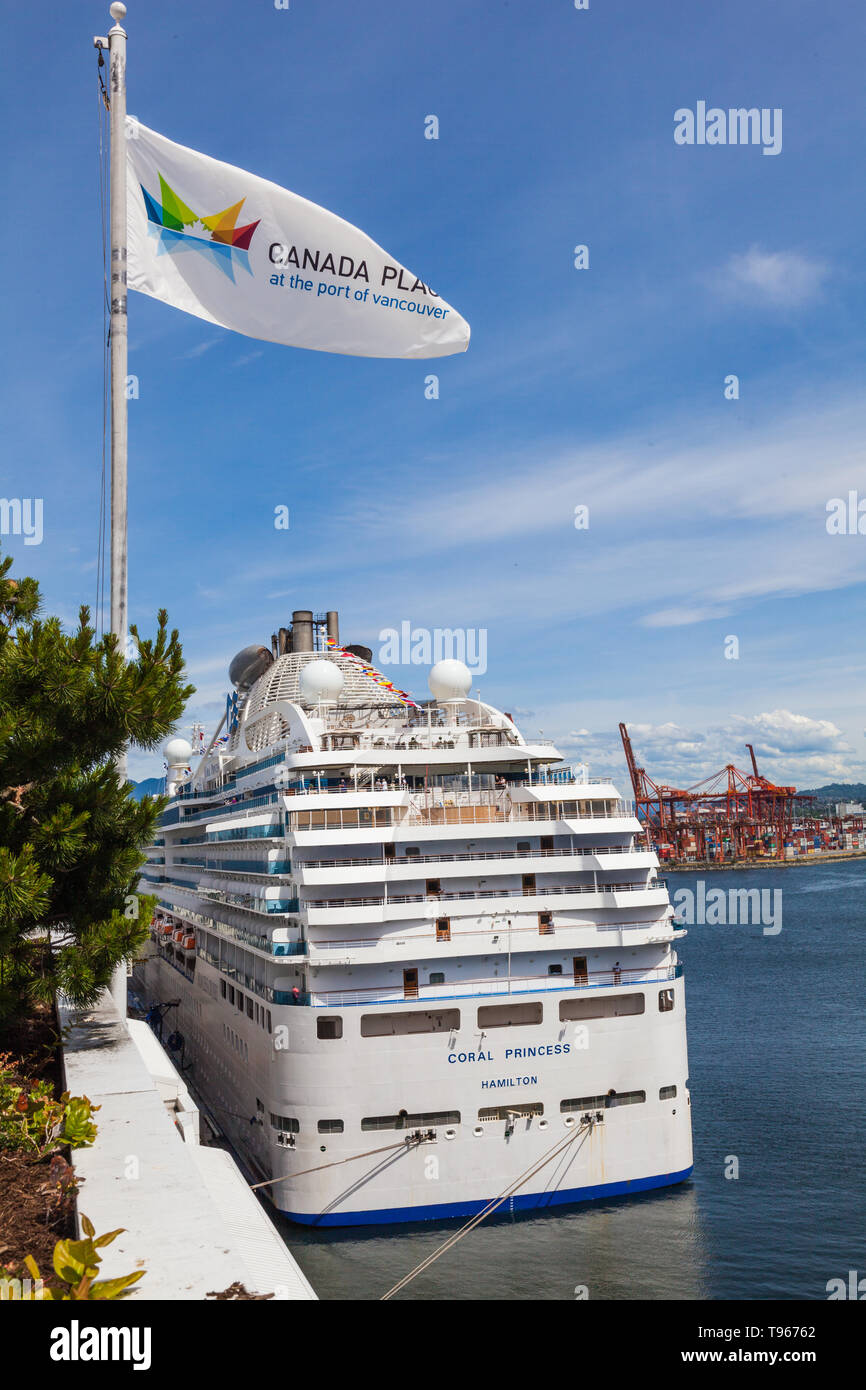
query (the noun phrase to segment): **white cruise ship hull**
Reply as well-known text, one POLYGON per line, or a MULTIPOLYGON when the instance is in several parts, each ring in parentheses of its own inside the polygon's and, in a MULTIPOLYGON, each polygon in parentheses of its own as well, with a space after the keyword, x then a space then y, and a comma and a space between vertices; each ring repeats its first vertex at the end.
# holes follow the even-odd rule
MULTIPOLYGON (((275 1051, 268 1033, 220 998, 218 973, 200 960, 192 982, 157 954, 138 967, 135 984, 147 999, 181 998, 170 1026, 181 1031, 192 1082, 220 1126, 260 1177, 283 1178, 263 1189, 278 1210, 294 1222, 322 1226, 344 1226, 443 1219, 474 1215, 508 1192, 498 1213, 533 1210, 633 1194, 682 1182, 693 1170, 683 978, 663 982, 674 994, 674 1009, 657 1011, 658 979, 604 991, 643 996, 655 1011, 576 1024, 559 1022, 559 1002, 603 991, 547 991, 440 1001, 442 1008, 459 1008, 460 1030, 412 1036, 360 1037, 364 1005, 341 1009, 342 1038, 319 1040, 316 1017, 335 1011, 286 1006, 272 1008, 272 1028, 287 1028, 287 1048, 275 1051), (542 1024, 493 1029, 479 1041, 476 1008, 506 999, 542 1005, 542 1024), (409 1102, 415 1113, 460 1115, 456 1124, 408 1123, 406 1130, 361 1128, 365 1119, 397 1115, 409 1102), (255 1104, 261 1094, 299 1122, 290 1146, 255 1104), (562 1102, 603 1097, 612 1089, 625 1096, 644 1093, 646 1100, 563 1111, 562 1102), (530 1104, 543 1112, 504 1119, 478 1119, 483 1110, 530 1104), (318 1133, 319 1121, 343 1120, 343 1133, 318 1133), (675 1086, 675 1097, 661 1100, 658 1093, 675 1086), (436 1137, 413 1142, 417 1131, 436 1137), (582 1125, 583 1114, 603 1117, 582 1125)), ((428 1013, 437 1006, 394 1000, 394 1011, 428 1013)))

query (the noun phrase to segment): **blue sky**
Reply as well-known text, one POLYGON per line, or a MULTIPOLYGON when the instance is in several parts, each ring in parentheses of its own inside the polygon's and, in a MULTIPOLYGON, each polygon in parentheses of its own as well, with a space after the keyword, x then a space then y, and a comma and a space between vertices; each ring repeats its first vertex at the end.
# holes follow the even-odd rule
MULTIPOLYGON (((141 393, 130 405, 130 612, 145 632, 163 604, 181 632, 196 693, 187 716, 213 725, 223 708, 230 656, 288 621, 292 608, 340 609, 343 637, 379 648, 379 632, 393 626, 486 629, 488 656, 481 694, 623 782, 617 723, 624 718, 652 775, 687 785, 756 745, 766 775, 805 786, 866 777, 863 704, 866 535, 828 535, 826 503, 855 489, 865 499, 863 100, 864 16, 848 2, 616 3, 418 3, 293 0, 285 12, 266 2, 130 0, 129 111, 168 137, 273 180, 346 217, 437 288, 473 325, 469 353, 428 363, 345 358, 255 342, 131 294, 130 363, 141 393), (674 110, 707 106, 783 109, 782 148, 675 145, 674 110), (290 506, 290 530, 273 528, 277 505, 290 506), (440 399, 425 399, 424 377, 439 374, 440 399), (589 269, 573 268, 575 245, 589 245, 589 269), (740 399, 725 400, 725 376, 738 375, 740 399), (424 140, 427 115, 439 116, 440 139, 424 140), (589 529, 574 529, 575 506, 589 507, 589 529), (729 636, 739 639, 739 659, 724 657, 729 636)), ((36 12, 10 7, 4 12, 7 232, 3 496, 44 498, 44 541, 1 540, 42 584, 46 608, 72 623, 79 603, 94 601, 101 437, 102 325, 94 33, 108 32, 107 5, 81 4, 54 9, 36 48, 36 12)), ((406 688, 426 693, 425 668, 388 668, 406 688)), ((160 772, 160 755, 133 754, 132 776, 160 772)))

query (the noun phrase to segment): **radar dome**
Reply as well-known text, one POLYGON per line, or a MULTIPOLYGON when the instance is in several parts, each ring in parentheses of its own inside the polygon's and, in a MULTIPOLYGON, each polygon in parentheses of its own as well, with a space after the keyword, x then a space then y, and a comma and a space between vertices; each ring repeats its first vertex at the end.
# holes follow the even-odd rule
POLYGON ((472 683, 472 674, 463 662, 452 658, 445 658, 436 663, 429 672, 428 681, 429 687, 435 699, 442 702, 464 700, 469 693, 472 683))
POLYGON ((240 691, 247 691, 274 661, 270 650, 260 645, 256 644, 243 648, 233 659, 229 668, 229 681, 240 691))
POLYGON ((336 664, 330 661, 318 659, 307 663, 301 672, 299 682, 301 694, 309 701, 335 701, 343 689, 344 679, 342 672, 336 664))
POLYGON ((172 766, 188 765, 192 757, 192 746, 187 740, 180 737, 174 737, 167 742, 164 748, 164 755, 167 765, 172 766))

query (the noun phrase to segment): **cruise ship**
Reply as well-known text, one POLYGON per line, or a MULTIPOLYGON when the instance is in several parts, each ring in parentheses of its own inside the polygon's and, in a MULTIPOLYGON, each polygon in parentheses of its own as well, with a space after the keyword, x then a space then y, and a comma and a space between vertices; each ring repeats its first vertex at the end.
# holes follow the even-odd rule
POLYGON ((189 743, 173 739, 166 748, 168 806, 142 872, 141 891, 158 895, 158 909, 133 982, 196 1094, 279 1210, 296 1223, 351 1226, 533 1210, 636 1193, 684 1181, 693 1169, 684 982, 674 943, 682 936, 642 827, 612 784, 565 765, 552 742, 522 734, 511 715, 471 696, 471 672, 457 659, 438 660, 429 673, 430 698, 415 700, 377 672, 368 647, 340 644, 338 614, 299 610, 267 645, 247 647, 231 662, 225 719, 192 767, 189 743))

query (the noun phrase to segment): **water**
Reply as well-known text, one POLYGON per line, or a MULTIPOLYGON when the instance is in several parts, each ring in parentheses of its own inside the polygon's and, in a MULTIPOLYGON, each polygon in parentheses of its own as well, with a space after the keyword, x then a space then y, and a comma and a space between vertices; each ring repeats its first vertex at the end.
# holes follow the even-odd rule
MULTIPOLYGON (((866 958, 866 861, 706 874, 705 887, 782 889, 782 932, 764 936, 761 926, 693 926, 678 948, 685 965, 695 1164, 691 1181, 655 1194, 595 1203, 545 1215, 506 1216, 484 1223, 407 1287, 400 1298, 431 1300, 572 1300, 584 1285, 590 1299, 826 1299, 826 1282, 853 1269, 866 1276, 866 1186, 863 1175, 866 1052, 862 1011, 866 958), (737 1180, 723 1176, 733 1157, 740 1166, 737 1180)), ((461 1226, 457 1221, 366 1231, 312 1231, 285 1223, 283 1229, 292 1252, 322 1299, 376 1299, 461 1226)), ((696 875, 670 873, 670 893, 696 886, 696 875)))

